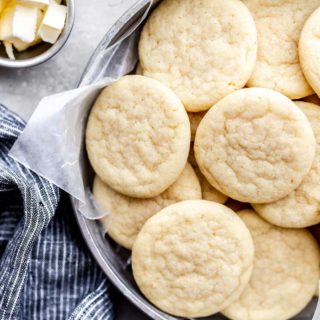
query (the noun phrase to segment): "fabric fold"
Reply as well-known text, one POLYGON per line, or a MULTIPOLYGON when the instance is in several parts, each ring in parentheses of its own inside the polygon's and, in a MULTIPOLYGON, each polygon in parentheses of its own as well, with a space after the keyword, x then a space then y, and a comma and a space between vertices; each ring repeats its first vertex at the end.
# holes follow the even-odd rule
POLYGON ((69 198, 54 185, 18 163, 7 155, 9 150, 26 125, 21 119, 0 105, 0 319, 8 320, 15 319, 69 319, 112 319, 112 307, 108 292, 108 281, 88 251, 81 237, 71 209, 69 198))

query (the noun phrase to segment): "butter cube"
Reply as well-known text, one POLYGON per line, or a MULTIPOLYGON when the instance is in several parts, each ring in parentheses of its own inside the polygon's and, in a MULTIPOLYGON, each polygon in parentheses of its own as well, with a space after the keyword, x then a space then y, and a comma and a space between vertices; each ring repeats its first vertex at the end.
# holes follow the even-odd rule
POLYGON ((11 7, 4 9, 1 15, 0 20, 0 40, 7 40, 11 38, 13 34, 12 27, 14 15, 14 8, 9 8, 11 7))
POLYGON ((7 4, 8 0, 0 0, 0 15, 2 11, 3 11, 7 4))
POLYGON ((20 52, 25 50, 40 43, 43 40, 38 36, 36 36, 35 40, 30 43, 22 41, 16 38, 12 39, 11 42, 16 49, 16 50, 20 52))
POLYGON ((42 9, 44 9, 49 5, 50 1, 51 0, 19 0, 19 3, 23 5, 26 5, 36 7, 42 9))
POLYGON ((9 40, 13 38, 17 38, 25 42, 31 42, 35 40, 36 34, 36 29, 38 17, 38 8, 26 7, 19 5, 15 7, 7 7, 1 15, 0 22, 0 40, 9 40))
POLYGON ((42 40, 52 44, 56 42, 64 27, 67 13, 67 7, 63 5, 59 5, 53 2, 51 2, 46 12, 39 29, 39 34, 42 40))
MULTIPOLYGON (((16 38, 10 40, 10 41, 19 52, 26 50, 26 49, 35 45, 39 44, 42 40, 38 34, 36 34, 35 40, 30 43, 22 41, 16 38)), ((42 21, 44 15, 42 11, 39 8, 38 13, 38 17, 36 29, 38 30, 39 27, 42 21)))
POLYGON ((12 43, 11 43, 7 41, 2 42, 4 43, 5 49, 8 56, 10 60, 15 60, 15 56, 14 56, 12 43))
POLYGON ((7 0, 6 8, 11 7, 15 7, 17 5, 17 1, 15 0, 7 0))

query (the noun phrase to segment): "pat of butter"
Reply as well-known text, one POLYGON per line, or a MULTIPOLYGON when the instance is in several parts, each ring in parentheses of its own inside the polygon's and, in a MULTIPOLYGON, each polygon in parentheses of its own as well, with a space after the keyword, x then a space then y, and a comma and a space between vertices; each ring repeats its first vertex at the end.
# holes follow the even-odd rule
MULTIPOLYGON (((36 35, 36 36, 35 40, 30 43, 22 41, 16 38, 11 39, 10 41, 19 52, 23 51, 30 47, 40 43, 42 40, 39 35, 36 35)), ((38 29, 42 21, 44 15, 42 11, 40 10, 38 10, 38 15, 37 26, 36 28, 38 29)))
POLYGON ((11 7, 4 9, 1 15, 0 20, 0 40, 7 40, 11 38, 12 36, 13 30, 12 32, 12 27, 14 15, 14 8, 9 8, 11 7))
POLYGON ((61 5, 51 2, 46 12, 43 20, 38 31, 41 38, 44 41, 52 44, 56 42, 58 38, 64 27, 67 13, 67 6, 61 5))
POLYGON ((36 36, 35 40, 30 43, 22 41, 16 38, 10 41, 16 49, 20 52, 25 50, 40 43, 43 40, 38 36, 36 36))
POLYGON ((15 56, 14 56, 12 43, 6 41, 2 42, 4 43, 5 49, 8 56, 10 60, 15 60, 15 56))
POLYGON ((8 0, 0 0, 0 15, 2 11, 3 11, 7 4, 8 0))
POLYGON ((31 7, 26 7, 19 5, 15 7, 7 7, 1 15, 0 22, 0 40, 9 40, 13 38, 17 38, 25 42, 31 42, 35 40, 36 36, 36 29, 38 17, 38 9, 31 7))
POLYGON ((19 0, 19 4, 20 3, 24 5, 33 6, 42 9, 46 8, 50 3, 50 0, 19 0))

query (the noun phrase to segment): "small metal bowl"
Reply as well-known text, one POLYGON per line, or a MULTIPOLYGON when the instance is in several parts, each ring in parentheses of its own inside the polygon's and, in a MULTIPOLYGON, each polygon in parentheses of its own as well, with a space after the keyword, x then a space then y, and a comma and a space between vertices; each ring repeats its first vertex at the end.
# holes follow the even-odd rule
POLYGON ((20 52, 15 52, 16 60, 11 60, 8 58, 3 45, 0 46, 0 66, 10 68, 24 68, 33 66, 38 65, 48 60, 54 56, 62 49, 69 37, 71 33, 73 27, 75 14, 75 0, 65 0, 61 2, 67 6, 67 16, 65 26, 61 34, 56 43, 52 44, 42 42, 35 46, 31 47, 24 51, 20 52))

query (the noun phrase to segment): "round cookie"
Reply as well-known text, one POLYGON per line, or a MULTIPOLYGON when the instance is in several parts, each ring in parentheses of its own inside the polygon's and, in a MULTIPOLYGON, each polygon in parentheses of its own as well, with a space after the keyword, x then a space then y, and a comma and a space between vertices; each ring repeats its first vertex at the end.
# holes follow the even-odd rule
POLYGON ((280 227, 295 228, 303 228, 320 223, 320 107, 314 104, 303 102, 297 102, 298 107, 304 112, 311 124, 317 142, 316 153, 311 169, 298 187, 287 196, 275 202, 264 204, 259 204, 253 205, 254 209, 265 219, 271 223, 280 227))
POLYGON ((113 189, 123 194, 133 197, 144 198, 153 197, 160 194, 176 181, 184 168, 187 160, 190 144, 190 123, 186 112, 180 100, 171 90, 157 80, 137 75, 123 77, 103 90, 97 99, 90 113, 86 133, 86 145, 89 159, 94 170, 101 179, 113 189))
POLYGON ((103 183, 100 178, 96 176, 93 187, 93 194, 102 207, 109 211, 111 215, 111 225, 109 222, 109 216, 100 220, 105 229, 113 240, 124 247, 131 250, 134 242, 139 232, 144 224, 150 217, 158 212, 162 209, 174 203, 185 200, 194 200, 201 199, 201 188, 197 177, 190 164, 187 164, 177 181, 161 194, 153 198, 147 199, 138 199, 125 196, 113 190, 103 183))
POLYGON ((320 0, 310 0, 306 1, 296 0, 244 0, 254 18, 258 34, 258 55, 255 69, 250 79, 246 85, 250 87, 263 87, 272 89, 278 91, 292 99, 298 99, 312 94, 313 90, 307 82, 304 76, 300 65, 298 45, 300 33, 306 20, 309 16, 320 4, 320 0))
POLYGON ((227 201, 228 197, 220 192, 212 186, 210 184, 207 180, 203 175, 198 167, 195 167, 194 169, 199 180, 201 186, 202 194, 202 199, 205 200, 211 201, 223 204, 227 201))
POLYGON ((191 129, 191 141, 194 141, 196 133, 196 131, 200 123, 204 116, 205 116, 206 112, 196 112, 192 113, 190 112, 188 113, 191 129))
POLYGON ((239 213, 239 215, 243 220, 249 229, 253 239, 255 250, 254 266, 250 282, 237 301, 227 307, 222 313, 232 320, 268 320, 272 319, 281 320, 285 320, 290 319, 304 308, 312 298, 315 291, 317 280, 319 277, 319 251, 316 241, 308 231, 304 229, 299 230, 295 229, 283 229, 272 225, 262 219, 253 210, 246 210, 239 213))
POLYGON ((174 91, 180 98, 184 104, 187 111, 194 112, 206 110, 222 98, 232 92, 245 86, 254 68, 257 51, 257 38, 255 24, 246 6, 239 0, 163 0, 150 16, 143 29, 139 44, 139 56, 144 75, 160 80, 174 91))
POLYGON ((134 277, 140 289, 149 300, 160 309, 173 315, 189 318, 207 316, 220 311, 237 299, 247 284, 251 275, 254 249, 249 231, 239 217, 231 210, 220 204, 202 200, 179 202, 164 209, 149 219, 143 227, 134 244, 132 254, 132 267, 134 277))
MULTIPOLYGON (((320 8, 315 10, 305 23, 300 36, 299 45, 299 53, 301 64, 302 69, 305 76, 307 80, 316 93, 320 95, 320 56, 319 49, 320 51, 320 28, 319 24, 320 14, 320 8)), ((317 5, 320 6, 319 1, 315 1, 319 4, 317 5)))
POLYGON ((265 203, 279 200, 298 187, 310 169, 315 155, 315 139, 309 122, 304 114, 291 100, 279 93, 268 89, 256 88, 240 90, 227 96, 210 109, 199 125, 196 136, 194 149, 197 162, 201 171, 210 183, 218 190, 232 198, 242 202, 257 203, 265 203))

